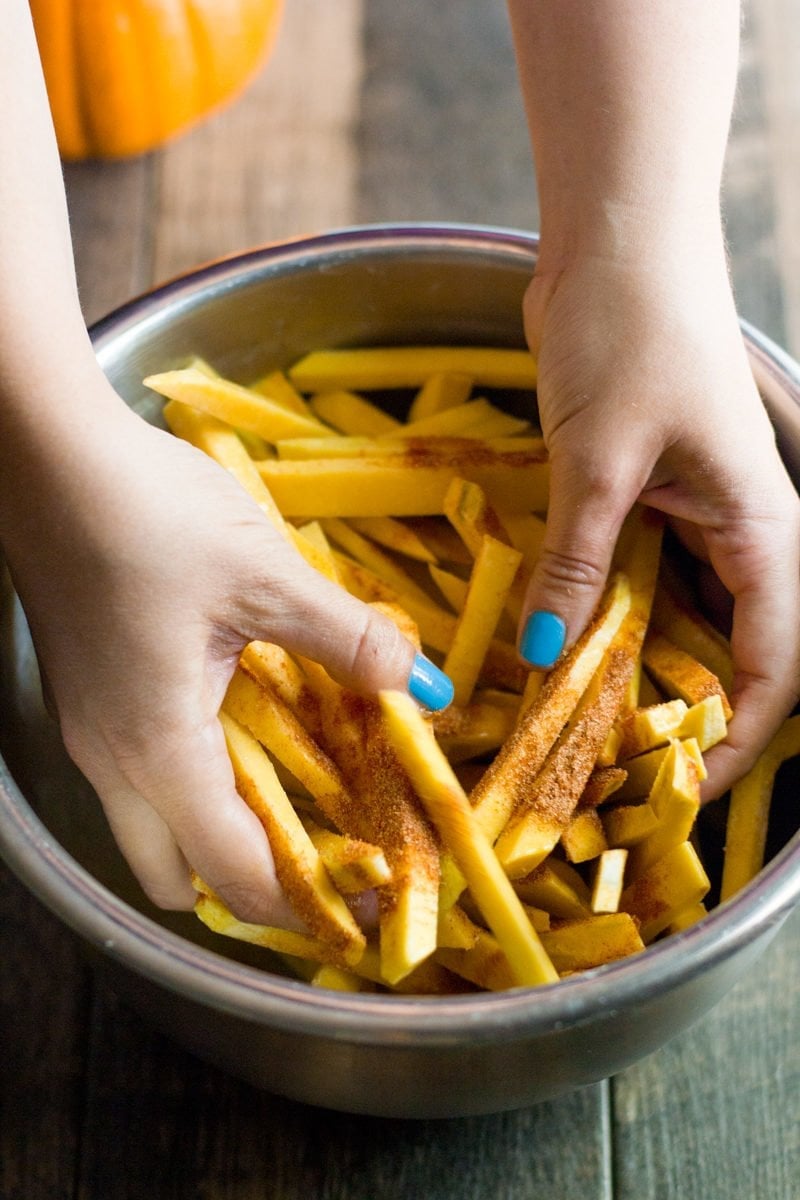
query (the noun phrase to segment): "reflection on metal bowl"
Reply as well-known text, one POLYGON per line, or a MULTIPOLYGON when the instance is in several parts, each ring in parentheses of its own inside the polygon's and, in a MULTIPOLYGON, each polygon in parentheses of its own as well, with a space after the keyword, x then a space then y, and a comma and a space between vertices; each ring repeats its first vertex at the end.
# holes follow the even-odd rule
MULTIPOLYGON (((773 858, 752 885, 702 922, 637 956, 540 989, 434 998, 331 993, 288 978, 265 953, 220 942, 189 915, 164 915, 148 906, 116 850, 92 792, 69 763, 41 704, 35 661, 20 610, 6 579, 0 598, 0 848, 17 875, 80 936, 116 989, 153 1022, 197 1052, 246 1080, 299 1100, 354 1112, 419 1117, 491 1112, 526 1105, 610 1075, 667 1041, 713 1006, 760 954, 800 897, 800 836, 779 791, 775 807, 785 817, 773 858)), ((117 389, 145 419, 159 420, 157 400, 140 381, 199 352, 222 371, 244 381, 321 346, 444 341, 522 345, 521 299, 535 263, 536 238, 516 232, 451 226, 355 228, 261 249, 205 267, 128 304, 98 324, 92 332, 99 361, 117 389)), ((744 329, 762 393, 777 425, 782 452, 796 479, 800 478, 800 369, 756 330, 744 329)))

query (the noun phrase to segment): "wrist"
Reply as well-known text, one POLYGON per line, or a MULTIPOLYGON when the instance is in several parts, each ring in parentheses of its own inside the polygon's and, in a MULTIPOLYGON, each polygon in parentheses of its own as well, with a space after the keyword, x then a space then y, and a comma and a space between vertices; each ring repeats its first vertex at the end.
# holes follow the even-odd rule
POLYGON ((66 371, 56 380, 33 380, 23 393, 11 386, 3 388, 0 425, 0 541, 7 552, 18 546, 23 548, 31 536, 49 525, 54 529, 69 506, 83 497, 90 505, 98 483, 107 476, 116 450, 129 444, 141 422, 111 387, 97 366, 86 370, 66 371))
POLYGON ((671 272, 675 265, 692 263, 701 268, 727 271, 725 243, 719 203, 688 200, 669 202, 640 199, 613 193, 599 193, 577 203, 574 197, 553 197, 542 202, 540 245, 537 264, 538 275, 558 275, 578 261, 596 260, 631 271, 671 272))

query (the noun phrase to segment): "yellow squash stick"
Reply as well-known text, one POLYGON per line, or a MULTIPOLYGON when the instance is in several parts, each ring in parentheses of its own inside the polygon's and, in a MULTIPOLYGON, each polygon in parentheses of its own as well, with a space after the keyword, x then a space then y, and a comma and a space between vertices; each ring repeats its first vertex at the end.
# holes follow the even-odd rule
POLYGON ((314 971, 309 980, 311 987, 324 988, 336 991, 354 993, 365 990, 365 982, 355 974, 342 968, 323 963, 314 971))
POLYGON ((409 776, 430 818, 464 874, 472 895, 506 955, 518 985, 531 986, 556 980, 557 975, 517 897, 499 865, 490 844, 476 823, 467 798, 435 739, 431 725, 425 720, 411 698, 400 692, 382 692, 380 701, 390 741, 409 776))
POLYGON ((669 696, 682 698, 690 706, 712 695, 720 695, 725 717, 728 722, 734 714, 720 681, 717 676, 691 655, 674 644, 661 634, 652 632, 646 638, 642 654, 644 666, 660 688, 669 696))
MULTIPOLYGON (((669 743, 625 761, 625 777, 615 796, 616 801, 626 801, 645 798, 652 787, 661 764, 669 749, 669 743)), ((686 753, 690 755, 698 771, 698 778, 701 782, 707 777, 707 773, 700 748, 695 737, 681 738, 686 753)))
POLYGON ((403 438, 474 437, 509 437, 530 430, 530 423, 501 411, 484 398, 479 398, 400 426, 395 435, 403 438))
MULTIPOLYGON (((518 791, 510 821, 497 843, 497 852, 508 874, 518 878, 540 862, 555 845, 572 813, 612 727, 624 697, 645 637, 658 573, 664 519, 637 506, 628 517, 624 529, 622 559, 630 582, 630 609, 609 644, 609 650, 593 684, 594 695, 588 696, 584 711, 579 712, 545 763, 539 775, 534 775, 525 791, 518 791)), ((537 708, 535 700, 526 717, 537 708)))
POLYGON ((408 421, 412 422, 464 403, 469 399, 474 382, 471 377, 463 373, 455 372, 439 371, 433 373, 423 382, 409 408, 408 421))
POLYGON ((591 908, 594 913, 613 913, 618 911, 624 883, 626 861, 628 851, 624 848, 612 848, 602 852, 597 861, 592 887, 591 908))
POLYGON ((590 914, 590 889, 576 868, 560 859, 551 856, 527 877, 514 883, 514 889, 524 903, 534 905, 548 912, 552 917, 565 920, 582 919, 590 914))
MULTIPOLYGON (((373 437, 361 435, 344 435, 335 438, 323 437, 285 438, 274 444, 278 459, 294 461, 329 459, 357 459, 362 458, 381 460, 413 455, 417 466, 424 465, 426 459, 457 461, 461 458, 471 462, 480 456, 489 460, 501 456, 535 455, 539 458, 543 458, 544 444, 540 437, 506 436, 502 437, 472 436, 448 436, 408 438, 402 430, 398 435, 373 437)), ((260 454, 262 459, 270 455, 260 454)))
POLYGON ((523 451, 496 452, 482 447, 473 455, 454 458, 432 451, 418 452, 413 448, 381 458, 298 460, 261 460, 256 466, 284 516, 296 517, 332 517, 419 516, 443 514, 445 493, 456 472, 480 482, 497 507, 513 512, 543 511, 547 504, 549 465, 540 453, 523 451))
POLYGON ((377 518, 352 518, 349 525, 357 531, 388 549, 417 561, 428 563, 436 563, 436 557, 433 553, 410 527, 399 520, 389 517, 377 518))
POLYGON ((700 807, 699 779, 695 765, 680 741, 676 740, 671 743, 647 800, 658 819, 658 826, 647 837, 637 842, 630 852, 628 863, 628 881, 639 878, 648 868, 678 844, 689 839, 700 807))
POLYGON ((540 692, 523 714, 517 727, 473 791, 471 799, 479 824, 492 842, 497 838, 510 817, 519 798, 525 795, 542 767, 547 755, 587 687, 630 607, 631 595, 628 579, 618 574, 612 582, 597 614, 584 634, 550 674, 540 692))
POLYGON ((748 884, 758 873, 763 865, 771 798, 775 776, 782 763, 800 753, 800 716, 793 716, 785 721, 751 770, 733 786, 727 825, 724 862, 721 887, 721 900, 727 900, 748 884))
POLYGON ((329 944, 318 938, 302 933, 271 926, 239 921, 219 898, 198 878, 194 876, 193 883, 198 894, 195 904, 195 913, 212 931, 260 946, 280 954, 285 954, 320 962, 339 962, 340 958, 329 944))
POLYGON ((322 393, 312 398, 310 406, 316 415, 343 435, 374 438, 387 435, 400 428, 400 422, 370 401, 350 391, 338 390, 322 393))
POLYGON ((652 613, 653 627, 670 639, 674 644, 690 654, 712 672, 720 681, 726 693, 730 692, 733 679, 733 669, 730 645, 720 632, 697 611, 684 602, 668 577, 662 574, 652 613))
POLYGON ((529 351, 488 347, 462 346, 401 346, 389 347, 311 351, 288 371, 291 381, 303 392, 330 390, 343 387, 365 390, 421 387, 432 374, 439 372, 455 372, 469 375, 477 385, 487 387, 533 389, 536 385, 536 370, 535 361, 529 351))
POLYGON ((289 540, 293 541, 297 549, 309 563, 323 574, 336 580, 336 575, 329 561, 296 530, 286 524, 268 488, 262 479, 255 464, 237 435, 231 427, 213 416, 195 409, 177 400, 171 400, 164 406, 163 415, 172 432, 203 451, 232 474, 237 481, 258 505, 274 526, 289 540))
POLYGON ((312 843, 319 853, 336 887, 344 894, 353 894, 388 884, 391 879, 391 872, 382 849, 372 844, 343 835, 319 825, 308 816, 301 819, 312 843))
POLYGON ((602 746, 615 719, 630 676, 632 658, 626 647, 617 647, 612 643, 595 683, 596 695, 578 716, 548 757, 541 771, 518 799, 510 820, 498 839, 495 848, 498 857, 510 878, 521 878, 539 864, 553 850, 570 821, 602 746))
MULTIPOLYGON (((342 966, 341 957, 329 943, 307 934, 259 924, 240 921, 234 916, 223 902, 198 876, 193 874, 192 883, 198 894, 194 912, 209 929, 234 939, 259 946, 296 961, 292 965, 309 980, 319 964, 342 966)), ((367 946, 358 962, 348 968, 360 978, 376 983, 382 982, 378 955, 371 946, 367 946)))
POLYGON ((596 859, 608 849, 608 845, 601 819, 596 810, 591 808, 584 808, 575 812, 562 832, 560 842, 570 863, 581 863, 596 859))
POLYGON ((239 668, 273 692, 290 709, 294 716, 300 719, 308 733, 318 741, 320 727, 318 701, 309 686, 306 677, 297 663, 287 651, 273 643, 254 641, 246 646, 240 657, 239 668))
POLYGON ((294 411, 262 394, 222 378, 209 376, 205 371, 191 367, 148 376, 144 381, 145 385, 170 399, 179 401, 219 418, 231 425, 254 433, 273 443, 283 438, 309 436, 335 436, 335 431, 328 429, 322 422, 294 411))
POLYGON ((593 915, 583 920, 572 922, 542 934, 542 940, 560 975, 591 969, 644 950, 644 944, 635 921, 627 912, 616 912, 593 915))
POLYGON ((511 733, 516 721, 517 705, 493 704, 477 692, 468 706, 462 707, 452 703, 445 711, 435 714, 432 718, 437 739, 451 764, 455 765, 497 750, 511 733))
POLYGON ((422 604, 430 603, 430 595, 420 587, 404 568, 385 550, 369 538, 356 530, 346 521, 338 518, 325 518, 320 523, 326 536, 354 559, 373 571, 401 594, 404 598, 411 594, 422 604))
POLYGON ((365 938, 339 893, 335 889, 293 806, 280 784, 267 754, 255 738, 242 726, 223 712, 220 716, 239 793, 262 823, 273 851, 277 876, 294 910, 315 936, 332 944, 346 964, 351 965, 358 962, 364 950, 365 938))
POLYGON ((275 369, 250 384, 250 389, 297 413, 313 419, 311 411, 306 402, 284 373, 275 369))
POLYGON ((607 841, 611 848, 630 848, 651 835, 658 828, 659 818, 649 803, 643 802, 637 804, 616 806, 604 813, 602 819, 607 841))
POLYGON ((509 535, 502 522, 490 504, 483 489, 469 480, 458 477, 451 482, 444 500, 444 512, 464 542, 473 557, 477 557, 484 537, 489 536, 507 545, 512 545, 509 535))
POLYGON ((626 887, 620 900, 620 909, 629 913, 640 922, 640 931, 643 942, 648 944, 671 924, 682 912, 701 901, 710 889, 710 882, 696 852, 690 842, 684 842, 675 847, 655 863, 641 876, 626 887))
POLYGON ((429 566, 429 572, 432 580, 447 602, 456 614, 460 613, 463 609, 469 587, 469 581, 432 563, 429 566))
POLYGON ((295 714, 279 697, 268 683, 254 676, 248 666, 250 656, 244 657, 231 678, 223 704, 223 710, 251 732, 254 737, 301 783, 314 798, 322 812, 338 826, 346 820, 353 803, 338 767, 323 751, 295 714))
MULTIPOLYGON (((440 607, 432 600, 426 604, 418 603, 413 595, 404 597, 366 568, 340 555, 335 555, 335 561, 343 584, 355 595, 366 602, 380 601, 404 607, 417 624, 422 644, 446 654, 453 640, 457 618, 440 607)), ((520 661, 514 646, 495 638, 491 640, 483 663, 481 678, 486 684, 518 692, 522 691, 528 673, 520 661)))
POLYGON ((490 536, 484 536, 473 567, 463 608, 457 620, 453 640, 444 661, 444 670, 453 682, 455 703, 463 706, 469 702, 482 669, 483 663, 521 561, 521 554, 517 550, 490 536))
POLYGON ((390 984, 397 984, 434 951, 436 945, 440 873, 438 845, 409 782, 386 739, 378 705, 374 701, 355 695, 335 683, 318 664, 304 661, 304 668, 320 702, 326 749, 342 771, 355 803, 339 824, 341 831, 383 847, 391 873, 391 883, 379 891, 380 956, 382 977, 390 984))

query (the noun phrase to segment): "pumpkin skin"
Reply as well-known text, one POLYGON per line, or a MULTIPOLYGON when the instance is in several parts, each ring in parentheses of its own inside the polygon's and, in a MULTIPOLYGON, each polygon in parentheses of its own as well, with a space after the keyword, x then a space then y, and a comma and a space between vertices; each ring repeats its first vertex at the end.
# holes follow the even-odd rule
POLYGON ((138 154, 156 147, 239 93, 266 57, 276 36, 283 0, 29 0, 60 153, 64 159, 117 158, 138 154))

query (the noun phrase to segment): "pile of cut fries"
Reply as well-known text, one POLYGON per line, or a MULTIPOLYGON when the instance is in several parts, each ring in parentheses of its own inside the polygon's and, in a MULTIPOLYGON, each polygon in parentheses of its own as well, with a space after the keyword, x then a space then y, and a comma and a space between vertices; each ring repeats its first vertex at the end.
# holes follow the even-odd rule
MULTIPOLYGON (((540 985, 626 957, 702 918, 710 883, 695 844, 705 751, 726 737, 732 672, 729 643, 689 604, 662 550, 662 523, 652 511, 636 507, 623 529, 606 593, 588 629, 547 675, 526 669, 515 651, 515 634, 529 577, 542 544, 548 485, 548 460, 539 431, 482 393, 527 392, 534 412, 535 364, 528 351, 479 347, 431 346, 319 351, 246 387, 223 378, 201 359, 144 381, 164 397, 167 426, 228 469, 281 532, 317 570, 389 615, 454 681, 455 701, 446 712, 430 717, 399 691, 368 699, 344 689, 319 666, 262 641, 246 647, 225 698, 221 718, 239 792, 261 821, 272 845, 279 880, 306 932, 242 923, 198 877, 196 913, 212 930, 276 952, 311 984, 335 989, 434 994, 540 985), (353 916, 352 898, 366 892, 377 895, 377 928, 366 933, 353 916), (391 391, 397 416, 368 397, 391 391)), ((772 780, 781 761, 800 751, 800 718, 791 718, 732 799, 722 898, 744 886, 762 866, 772 780)))

